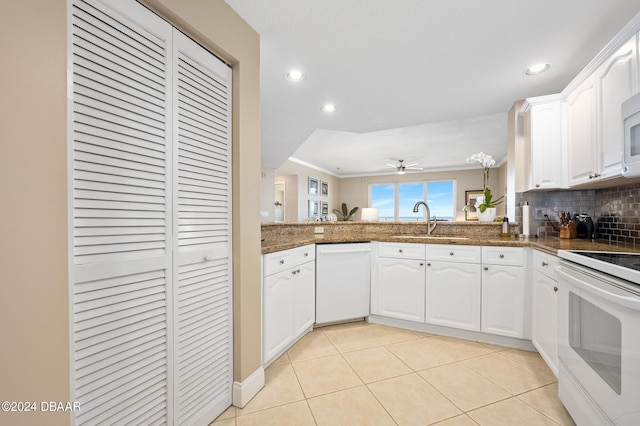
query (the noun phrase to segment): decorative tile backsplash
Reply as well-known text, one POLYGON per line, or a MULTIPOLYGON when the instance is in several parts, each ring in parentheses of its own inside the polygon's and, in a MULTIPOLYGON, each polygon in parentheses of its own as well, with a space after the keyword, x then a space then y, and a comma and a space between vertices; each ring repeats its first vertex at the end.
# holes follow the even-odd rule
MULTIPOLYGON (((516 194, 516 205, 521 206, 524 201, 528 201, 530 205, 531 216, 530 221, 530 233, 534 235, 544 234, 557 236, 558 232, 554 228, 547 220, 544 215, 546 214, 557 229, 559 224, 561 211, 569 211, 572 216, 577 213, 588 213, 592 218, 596 228, 596 237, 600 239, 608 239, 613 242, 620 242, 636 244, 640 245, 640 184, 630 184, 601 189, 589 190, 563 190, 559 191, 520 193, 516 194)), ((516 207, 515 221, 522 223, 522 211, 520 207, 516 207)))

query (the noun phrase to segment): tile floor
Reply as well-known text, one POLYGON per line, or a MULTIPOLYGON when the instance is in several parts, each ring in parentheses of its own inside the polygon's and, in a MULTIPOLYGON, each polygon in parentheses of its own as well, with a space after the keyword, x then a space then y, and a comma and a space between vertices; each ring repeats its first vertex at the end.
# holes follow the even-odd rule
POLYGON ((436 424, 444 426, 483 425, 575 425, 558 399, 556 378, 537 353, 411 331, 363 322, 319 328, 306 335, 265 371, 266 385, 243 409, 231 407, 213 422, 211 426, 286 425, 298 426, 313 425, 427 425, 436 424))

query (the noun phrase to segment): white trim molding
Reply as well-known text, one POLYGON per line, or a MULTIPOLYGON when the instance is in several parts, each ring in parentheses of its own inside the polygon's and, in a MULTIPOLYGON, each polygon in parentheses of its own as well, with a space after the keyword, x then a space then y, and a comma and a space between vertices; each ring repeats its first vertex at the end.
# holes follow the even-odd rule
POLYGON ((233 386, 233 406, 240 408, 242 408, 265 386, 265 379, 264 368, 261 366, 255 371, 245 380, 241 382, 234 381, 233 386))

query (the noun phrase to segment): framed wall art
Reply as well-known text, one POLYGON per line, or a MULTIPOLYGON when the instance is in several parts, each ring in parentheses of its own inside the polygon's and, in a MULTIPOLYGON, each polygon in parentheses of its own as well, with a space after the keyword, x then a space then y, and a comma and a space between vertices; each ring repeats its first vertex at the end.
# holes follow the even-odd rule
POLYGON ((316 200, 309 200, 309 217, 317 217, 319 216, 320 206, 320 202, 316 200))
MULTIPOLYGON (((483 195, 483 190, 469 190, 465 191, 465 195, 466 205, 470 205, 475 206, 476 201, 478 197, 483 195)), ((465 210, 465 220, 470 221, 478 221, 478 211, 471 211, 465 210)))
POLYGON ((328 196, 329 194, 329 183, 326 181, 321 181, 320 195, 323 196, 328 196))
POLYGON ((329 211, 329 203, 327 202, 322 202, 321 205, 321 215, 324 216, 328 215, 329 211))
POLYGON ((319 195, 319 187, 320 183, 319 179, 313 177, 309 177, 308 180, 308 189, 309 195, 319 195))

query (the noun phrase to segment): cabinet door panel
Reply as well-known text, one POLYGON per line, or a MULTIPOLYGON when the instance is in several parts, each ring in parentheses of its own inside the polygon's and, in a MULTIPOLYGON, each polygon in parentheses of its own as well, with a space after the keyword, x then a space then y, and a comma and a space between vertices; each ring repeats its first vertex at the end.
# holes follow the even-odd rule
POLYGON ((525 275, 523 267, 489 265, 483 267, 482 274, 482 323, 481 330, 484 332, 519 338, 524 338, 525 275))
POLYGON ((294 317, 293 312, 294 295, 293 288, 295 276, 292 271, 286 271, 266 277, 264 280, 264 310, 263 315, 264 321, 263 328, 264 332, 263 357, 264 360, 269 360, 293 340, 293 331, 292 322, 294 317))
POLYGON ((315 320, 315 262, 307 262, 296 269, 296 276, 293 287, 294 293, 294 300, 293 304, 294 312, 294 333, 295 337, 299 336, 305 332, 305 330, 312 326, 315 320))
POLYGON ((572 186, 588 182, 592 179, 598 169, 597 154, 595 112, 596 103, 594 78, 589 78, 567 99, 567 136, 568 140, 569 186, 572 186))
POLYGON ((476 331, 480 331, 481 268, 479 264, 472 264, 441 262, 428 262, 426 272, 426 322, 446 326, 476 331))
POLYGON ((425 284, 425 278, 424 261, 392 258, 379 258, 378 310, 376 314, 413 321, 424 322, 425 284))
POLYGON ((542 357, 557 377, 558 374, 558 331, 557 308, 557 282, 544 274, 536 270, 533 276, 533 319, 532 342, 542 357))

